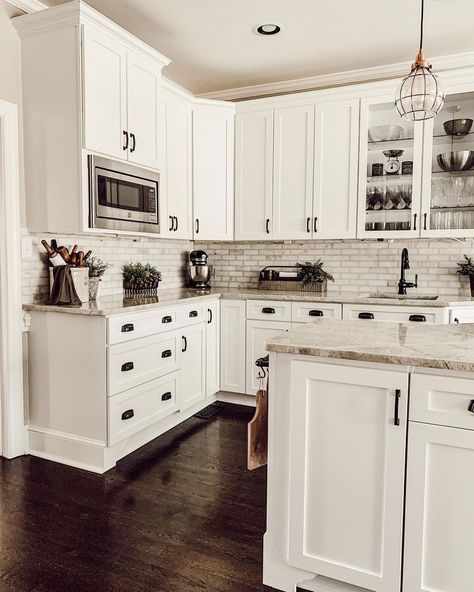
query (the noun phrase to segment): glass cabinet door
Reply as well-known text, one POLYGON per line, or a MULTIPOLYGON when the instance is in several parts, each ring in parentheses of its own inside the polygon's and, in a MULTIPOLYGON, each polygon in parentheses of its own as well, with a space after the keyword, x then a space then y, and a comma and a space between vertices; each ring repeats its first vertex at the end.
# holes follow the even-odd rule
POLYGON ((421 125, 402 120, 396 110, 392 97, 383 97, 384 100, 364 99, 361 105, 361 126, 358 236, 377 238, 386 237, 418 236, 421 189, 421 175, 423 130, 421 125))
POLYGON ((474 235, 474 92, 448 94, 443 110, 434 120, 426 124, 425 131, 426 136, 423 190, 423 206, 422 235, 463 237, 474 235))

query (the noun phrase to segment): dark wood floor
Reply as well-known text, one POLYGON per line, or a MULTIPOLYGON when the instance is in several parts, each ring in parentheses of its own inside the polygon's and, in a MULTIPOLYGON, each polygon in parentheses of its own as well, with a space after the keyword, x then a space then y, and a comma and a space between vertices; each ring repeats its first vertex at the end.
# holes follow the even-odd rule
POLYGON ((262 537, 265 527, 266 469, 249 472, 246 468, 246 424, 253 413, 250 409, 227 406, 212 421, 193 418, 118 463, 116 468, 101 476, 31 457, 7 461, 0 458, 0 592, 192 592, 250 592, 270 590, 261 585, 262 537))

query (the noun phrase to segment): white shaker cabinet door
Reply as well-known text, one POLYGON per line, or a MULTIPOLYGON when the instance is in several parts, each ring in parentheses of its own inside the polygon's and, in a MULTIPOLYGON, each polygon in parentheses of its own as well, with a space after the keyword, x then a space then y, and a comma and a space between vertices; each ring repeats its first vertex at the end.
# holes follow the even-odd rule
POLYGON ((205 324, 200 324, 183 329, 182 336, 181 363, 180 384, 180 409, 184 410, 205 399, 205 324))
POLYGON ((296 360, 291 363, 290 422, 290 502, 289 565, 377 592, 400 592, 406 425, 407 413, 408 374, 394 371, 296 360))
POLYGON ((83 28, 83 103, 84 147, 89 150, 126 160, 127 156, 127 115, 126 76, 127 68, 126 64, 127 54, 124 46, 106 34, 88 25, 83 28))
POLYGON ((128 157, 130 161, 140 165, 157 169, 159 168, 159 148, 158 143, 159 119, 159 109, 158 104, 161 81, 161 69, 150 61, 132 52, 127 53, 127 76, 128 120, 129 144, 128 157))
POLYGON ((410 422, 407 473, 407 490, 404 563, 404 592, 471 592, 474 588, 474 431, 410 422))
POLYGON ((235 240, 263 240, 271 238, 272 228, 272 182, 273 160, 273 114, 271 109, 247 113, 243 113, 236 116, 235 190, 235 240))
POLYGON ((221 370, 220 375, 220 387, 222 391, 241 393, 245 393, 246 389, 246 300, 225 300, 220 301, 221 316, 220 320, 221 324, 220 341, 221 370))
POLYGON ((303 239, 312 237, 313 168, 314 132, 314 105, 278 109, 274 110, 274 170, 273 193, 273 214, 272 218, 273 238, 278 239, 303 239))
POLYGON ((359 100, 346 100, 319 104, 315 108, 314 192, 312 230, 314 239, 339 239, 356 237, 357 203, 358 179, 359 100))

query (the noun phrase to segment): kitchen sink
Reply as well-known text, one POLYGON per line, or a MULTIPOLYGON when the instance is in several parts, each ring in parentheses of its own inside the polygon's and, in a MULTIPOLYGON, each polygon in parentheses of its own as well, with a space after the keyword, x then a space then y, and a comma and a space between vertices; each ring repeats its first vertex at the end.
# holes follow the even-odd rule
POLYGON ((433 301, 438 299, 438 295, 411 295, 413 294, 402 295, 390 293, 391 294, 383 293, 372 293, 374 294, 369 294, 368 298, 390 299, 395 300, 424 300, 433 301))

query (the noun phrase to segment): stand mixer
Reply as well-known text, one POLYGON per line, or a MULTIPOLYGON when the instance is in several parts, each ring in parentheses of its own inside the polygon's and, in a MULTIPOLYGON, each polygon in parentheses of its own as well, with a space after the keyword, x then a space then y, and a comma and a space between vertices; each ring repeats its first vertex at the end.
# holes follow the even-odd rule
POLYGON ((208 258, 207 253, 201 250, 195 250, 190 253, 189 258, 190 260, 188 268, 189 278, 189 287, 198 290, 209 290, 211 287, 210 281, 215 277, 214 267, 208 265, 208 258))

